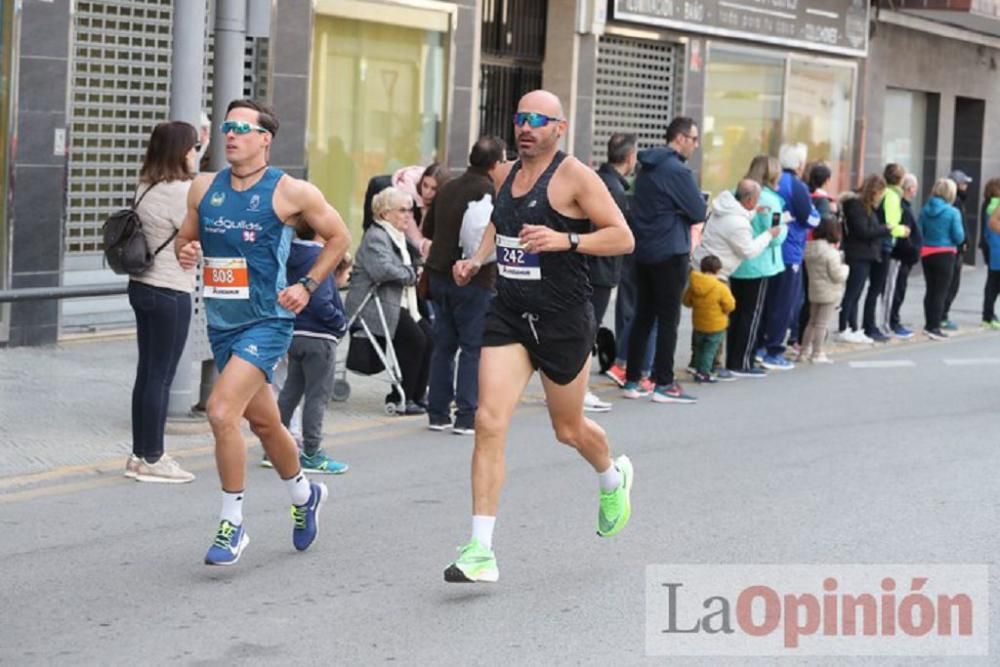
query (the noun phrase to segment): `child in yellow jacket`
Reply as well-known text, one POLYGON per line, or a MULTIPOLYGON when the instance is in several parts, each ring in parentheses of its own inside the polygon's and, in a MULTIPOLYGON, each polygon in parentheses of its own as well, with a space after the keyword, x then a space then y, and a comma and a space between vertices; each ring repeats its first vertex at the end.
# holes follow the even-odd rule
POLYGON ((691 271, 689 284, 683 295, 683 305, 693 308, 693 328, 695 381, 699 383, 714 383, 718 380, 711 375, 712 365, 729 323, 728 315, 735 309, 735 300, 729 288, 718 276, 722 266, 720 258, 709 254, 701 260, 700 271, 691 271))

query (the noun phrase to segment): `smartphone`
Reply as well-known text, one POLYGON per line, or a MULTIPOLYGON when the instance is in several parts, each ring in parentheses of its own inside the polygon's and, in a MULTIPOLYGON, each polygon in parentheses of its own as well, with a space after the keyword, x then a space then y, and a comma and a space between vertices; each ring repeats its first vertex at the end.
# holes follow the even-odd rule
POLYGON ((771 227, 777 227, 781 224, 782 216, 782 212, 776 212, 772 214, 771 227))

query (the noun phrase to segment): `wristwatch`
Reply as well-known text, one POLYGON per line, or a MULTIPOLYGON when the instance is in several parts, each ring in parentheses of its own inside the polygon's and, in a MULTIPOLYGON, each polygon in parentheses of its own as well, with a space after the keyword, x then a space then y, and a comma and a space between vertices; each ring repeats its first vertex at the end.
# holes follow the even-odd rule
POLYGON ((298 284, 303 285, 310 294, 314 293, 318 287, 319 283, 307 275, 303 277, 298 280, 298 284))
POLYGON ((574 252, 577 250, 580 240, 579 234, 571 231, 568 235, 570 246, 569 251, 574 252))

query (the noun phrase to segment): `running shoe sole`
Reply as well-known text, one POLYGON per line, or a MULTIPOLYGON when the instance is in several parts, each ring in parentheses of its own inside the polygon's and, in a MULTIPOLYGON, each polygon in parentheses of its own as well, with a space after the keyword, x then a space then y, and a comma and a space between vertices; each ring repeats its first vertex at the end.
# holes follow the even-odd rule
POLYGON ((654 392, 652 396, 652 401, 657 403, 670 404, 694 404, 698 401, 696 398, 688 397, 683 398, 671 396, 654 392))
POLYGON ((438 424, 428 424, 427 428, 432 431, 441 432, 450 429, 453 425, 449 422, 450 423, 438 424))
POLYGON ((585 412, 598 413, 606 413, 612 411, 612 406, 610 405, 592 406, 594 405, 585 405, 583 409, 585 412))
POLYGON ((339 470, 321 469, 302 466, 302 471, 308 473, 314 474, 339 475, 348 472, 349 466, 345 464, 343 468, 339 470))
POLYGON ((189 479, 178 479, 140 474, 136 474, 134 478, 137 482, 171 484, 181 484, 193 482, 195 478, 193 477, 189 479))
POLYGON ((496 583, 499 578, 499 572, 497 568, 485 571, 474 578, 469 578, 457 565, 453 564, 444 571, 444 578, 447 583, 496 583))

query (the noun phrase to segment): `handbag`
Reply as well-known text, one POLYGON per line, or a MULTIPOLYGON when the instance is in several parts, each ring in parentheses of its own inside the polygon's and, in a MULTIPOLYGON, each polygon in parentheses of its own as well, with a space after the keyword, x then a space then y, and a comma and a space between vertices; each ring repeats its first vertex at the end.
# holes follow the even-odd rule
POLYGON ((351 334, 346 364, 347 369, 364 375, 374 375, 383 371, 385 367, 372 342, 363 331, 358 330, 351 334))

